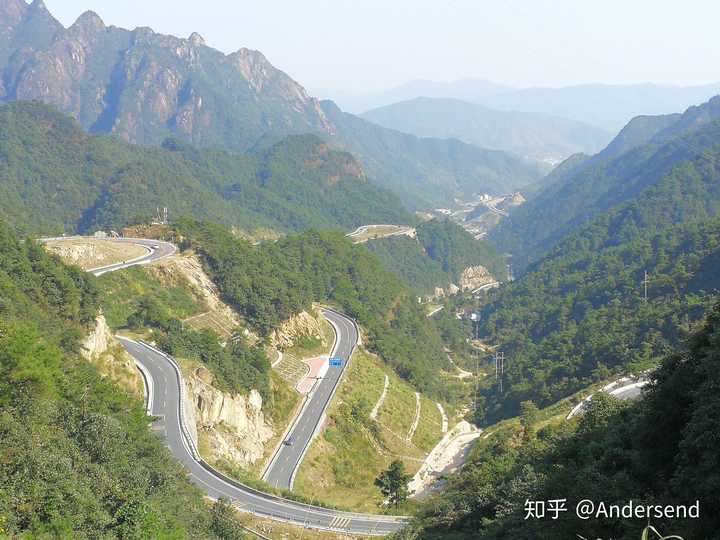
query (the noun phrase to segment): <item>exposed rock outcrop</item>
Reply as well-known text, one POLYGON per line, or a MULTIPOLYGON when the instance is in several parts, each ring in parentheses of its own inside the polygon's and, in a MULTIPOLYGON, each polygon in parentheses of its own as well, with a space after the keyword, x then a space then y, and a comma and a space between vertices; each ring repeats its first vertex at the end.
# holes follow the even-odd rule
POLYGON ((482 286, 496 281, 495 279, 484 266, 477 265, 479 266, 466 267, 462 274, 459 281, 459 286, 463 291, 474 290, 482 286))
POLYGON ((208 457, 211 461, 222 459, 244 468, 251 465, 264 456, 265 444, 273 437, 273 428, 266 422, 262 408, 262 396, 254 389, 247 395, 233 395, 223 392, 212 386, 213 376, 205 367, 198 367, 184 377, 190 407, 185 408, 190 412, 188 420, 192 423, 193 417, 201 441, 206 441, 206 451, 211 453, 208 457))
POLYGON ((457 294, 461 289, 455 283, 451 283, 445 288, 439 287, 435 287, 433 294, 426 297, 426 300, 430 301, 443 298, 457 294))
POLYGON ((284 349, 292 347, 296 340, 303 337, 309 337, 321 340, 324 346, 328 345, 325 340, 318 315, 314 315, 304 311, 287 320, 276 330, 270 336, 270 345, 275 348, 284 349))
POLYGON ((451 283, 445 288, 435 287, 433 294, 426 297, 426 301, 430 301, 454 295, 461 291, 472 291, 482 286, 495 282, 496 280, 484 266, 479 265, 465 268, 462 273, 459 280, 459 285, 451 283))
MULTIPOLYGON (((187 281, 195 295, 207 305, 208 309, 213 310, 228 308, 220 299, 216 285, 205 272, 200 261, 197 256, 190 254, 181 256, 176 256, 162 260, 148 267, 148 271, 164 283, 175 284, 181 278, 187 281)), ((230 315, 239 324, 238 316, 233 311, 230 315)))
POLYGON ((105 317, 101 313, 96 319, 95 329, 81 342, 81 353, 84 358, 96 366, 100 374, 108 377, 129 392, 142 395, 142 383, 140 375, 135 366, 134 361, 121 345, 115 339, 113 333, 107 324, 105 317))

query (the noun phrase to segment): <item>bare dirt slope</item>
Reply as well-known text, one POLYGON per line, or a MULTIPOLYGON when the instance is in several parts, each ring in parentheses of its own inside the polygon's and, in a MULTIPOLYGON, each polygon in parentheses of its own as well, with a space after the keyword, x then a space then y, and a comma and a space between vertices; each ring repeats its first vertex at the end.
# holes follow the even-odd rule
POLYGON ((98 239, 83 239, 49 241, 45 244, 47 249, 61 257, 65 263, 79 266, 85 270, 119 263, 140 257, 148 253, 148 249, 141 246, 129 243, 121 243, 98 239))

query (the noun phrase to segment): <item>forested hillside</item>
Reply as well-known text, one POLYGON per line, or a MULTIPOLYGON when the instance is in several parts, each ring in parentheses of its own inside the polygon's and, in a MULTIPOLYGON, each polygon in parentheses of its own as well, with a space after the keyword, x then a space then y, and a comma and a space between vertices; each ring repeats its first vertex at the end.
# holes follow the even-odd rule
MULTIPOLYGON (((656 184, 675 169, 709 152, 714 155, 720 135, 720 98, 715 98, 709 102, 688 110, 684 115, 634 120, 606 150, 581 164, 575 172, 553 183, 526 204, 511 212, 511 216, 491 232, 491 239, 501 250, 512 252, 515 270, 521 271, 551 249, 556 242, 602 213, 624 202, 633 200, 645 189, 656 184)), ((678 222, 672 218, 669 223, 678 222)))
POLYGON ((326 115, 338 128, 337 140, 341 146, 356 155, 367 169, 370 176, 378 181, 380 185, 395 192, 407 206, 414 210, 452 203, 455 197, 466 198, 482 192, 500 194, 510 192, 533 183, 541 176, 541 168, 505 152, 482 148, 453 139, 423 138, 382 127, 342 111, 332 101, 323 101, 321 105, 326 115))
POLYGON ((460 226, 449 220, 431 220, 420 224, 416 229, 417 239, 401 236, 373 240, 366 243, 367 248, 379 258, 384 267, 390 270, 407 283, 420 294, 432 294, 436 287, 446 288, 451 283, 458 284, 463 270, 472 266, 484 266, 497 280, 502 280, 506 273, 504 260, 489 243, 477 240, 460 226))
POLYGON ((10 103, 0 109, 0 212, 16 229, 30 233, 91 232, 99 228, 118 228, 131 223, 149 221, 158 207, 169 207, 172 218, 187 216, 210 219, 226 225, 251 230, 261 227, 289 231, 312 227, 341 227, 349 229, 368 222, 408 223, 413 220, 395 196, 370 184, 358 163, 349 154, 331 150, 313 135, 290 137, 255 155, 238 155, 220 151, 196 149, 177 140, 167 140, 162 148, 133 146, 108 136, 86 135, 74 121, 46 105, 33 103, 10 103))
POLYGON ((312 302, 326 302, 337 306, 363 326, 367 333, 364 345, 376 352, 402 376, 424 391, 438 395, 446 391, 437 376, 437 371, 446 366, 439 333, 407 287, 388 271, 384 270, 378 260, 362 245, 353 245, 342 233, 310 231, 297 235, 290 235, 274 243, 265 243, 255 246, 236 238, 222 228, 211 224, 186 221, 177 225, 184 238, 182 246, 195 248, 202 256, 207 269, 226 301, 234 307, 257 332, 264 335, 294 314, 310 308, 312 302))
POLYGON ((216 505, 210 512, 199 490, 188 482, 178 463, 171 459, 161 440, 148 430, 148 421, 141 400, 127 395, 78 356, 79 340, 95 319, 99 299, 91 278, 76 268, 67 268, 33 242, 19 242, 6 224, 0 222, 0 462, 0 536, 44 538, 150 537, 183 538, 242 538, 240 531, 223 505, 216 505))
POLYGON ((440 262, 444 271, 457 280, 464 269, 470 266, 483 265, 499 280, 503 279, 505 272, 505 265, 503 259, 492 246, 483 241, 477 241, 472 235, 450 220, 432 220, 417 226, 417 234, 418 240, 432 259, 440 262))
POLYGON ((683 335, 677 332, 699 318, 720 288, 720 280, 717 265, 720 248, 720 189, 719 150, 706 152, 672 171, 655 186, 644 191, 635 200, 602 215, 561 242, 526 274, 497 293, 481 312, 481 333, 488 342, 500 345, 509 357, 505 393, 500 397, 493 388, 488 388, 487 418, 516 412, 521 401, 528 399, 547 404, 609 374, 608 370, 645 367, 664 350, 677 344, 683 335), (648 273, 648 301, 644 302, 644 271, 648 273))
POLYGON ((457 539, 462 538, 505 539, 570 538, 580 535, 586 538, 640 538, 642 529, 650 523, 665 535, 674 534, 684 538, 716 538, 720 523, 720 507, 716 496, 720 467, 717 449, 720 370, 720 306, 715 306, 701 329, 690 340, 687 346, 666 357, 652 377, 652 384, 641 402, 630 405, 600 393, 593 399, 584 415, 570 422, 540 420, 535 409, 526 405, 520 422, 504 427, 486 442, 482 441, 461 473, 450 478, 447 490, 426 503, 415 523, 400 535, 404 539, 457 539), (700 500, 699 518, 656 519, 632 519, 604 518, 581 520, 575 516, 575 506, 582 500, 624 506, 630 499, 637 505, 691 505, 700 500), (526 518, 526 501, 546 501, 565 498, 567 512, 561 512, 557 521, 549 513, 544 519, 526 518))

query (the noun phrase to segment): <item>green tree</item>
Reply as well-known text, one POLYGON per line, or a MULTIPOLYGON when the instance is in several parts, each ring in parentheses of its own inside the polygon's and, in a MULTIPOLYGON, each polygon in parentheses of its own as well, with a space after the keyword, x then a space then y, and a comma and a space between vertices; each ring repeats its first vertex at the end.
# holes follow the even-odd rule
POLYGON ((211 512, 211 530, 217 537, 223 540, 241 540, 245 538, 242 527, 237 519, 236 512, 227 499, 220 498, 212 505, 211 512))
POLYGON ((375 485, 379 488, 383 495, 387 497, 390 503, 395 505, 396 507, 407 499, 410 494, 407 485, 412 476, 406 473, 404 464, 399 460, 394 460, 386 471, 384 471, 375 479, 375 485))
POLYGON ((527 401, 523 401, 520 406, 521 412, 520 421, 526 436, 531 436, 534 425, 537 420, 538 412, 538 407, 533 401, 529 400, 527 401))

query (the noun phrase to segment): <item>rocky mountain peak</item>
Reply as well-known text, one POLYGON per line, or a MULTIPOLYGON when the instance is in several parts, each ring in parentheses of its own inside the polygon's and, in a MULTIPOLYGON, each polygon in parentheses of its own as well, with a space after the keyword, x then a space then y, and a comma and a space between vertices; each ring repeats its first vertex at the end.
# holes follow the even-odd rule
POLYGON ((90 33, 96 33, 105 29, 105 24, 98 14, 92 11, 86 11, 78 18, 71 28, 71 30, 75 29, 90 33))
POLYGON ((261 52, 245 48, 241 48, 230 56, 232 63, 248 82, 251 87, 256 91, 261 91, 275 69, 267 60, 261 52))
POLYGON ((155 36, 155 32, 149 27, 142 26, 136 28, 132 31, 133 43, 136 45, 142 43, 149 43, 151 39, 155 36))
POLYGON ((194 32, 190 35, 189 40, 189 42, 194 46, 205 46, 206 44, 205 40, 204 39, 199 33, 195 32, 194 32))
POLYGON ((30 5, 30 10, 34 11, 38 12, 36 11, 48 12, 47 8, 43 0, 33 0, 33 1, 30 5))

